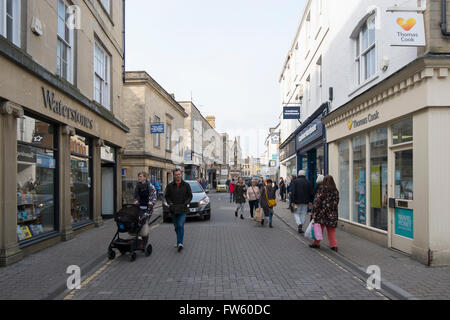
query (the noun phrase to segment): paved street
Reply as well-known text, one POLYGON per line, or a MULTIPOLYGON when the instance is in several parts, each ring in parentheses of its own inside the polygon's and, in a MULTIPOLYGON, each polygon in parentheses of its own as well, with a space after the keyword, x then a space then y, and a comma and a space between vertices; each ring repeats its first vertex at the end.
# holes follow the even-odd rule
POLYGON ((149 299, 153 300, 182 299, 192 300, 203 299, 220 300, 224 299, 239 300, 257 299, 294 300, 313 299, 317 300, 348 299, 387 299, 382 294, 367 290, 363 282, 346 269, 339 266, 324 255, 307 247, 306 242, 288 228, 281 220, 274 219, 275 229, 263 228, 250 219, 242 220, 234 218, 234 209, 229 202, 226 194, 212 194, 212 221, 188 220, 186 225, 185 250, 179 254, 173 246, 175 242, 175 235, 172 224, 156 225, 151 237, 154 253, 147 259, 141 254, 134 263, 130 263, 128 257, 121 256, 112 262, 105 261, 91 272, 80 290, 62 293, 58 299, 149 299))

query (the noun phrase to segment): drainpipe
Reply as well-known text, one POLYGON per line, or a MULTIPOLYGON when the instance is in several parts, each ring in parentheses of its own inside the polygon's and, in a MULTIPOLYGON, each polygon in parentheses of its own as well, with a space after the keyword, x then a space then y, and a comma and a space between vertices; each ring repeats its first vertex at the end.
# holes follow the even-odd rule
POLYGON ((441 25, 441 29, 442 35, 446 36, 450 36, 450 32, 447 31, 447 1, 445 0, 441 0, 441 18, 442 22, 441 25))
POLYGON ((126 25, 125 27, 126 20, 125 16, 126 12, 126 0, 123 0, 123 29, 122 33, 123 41, 123 61, 122 63, 123 83, 125 83, 126 68, 125 65, 125 55, 126 49, 125 51, 126 43, 125 45, 126 36, 125 38, 126 32, 126 25))

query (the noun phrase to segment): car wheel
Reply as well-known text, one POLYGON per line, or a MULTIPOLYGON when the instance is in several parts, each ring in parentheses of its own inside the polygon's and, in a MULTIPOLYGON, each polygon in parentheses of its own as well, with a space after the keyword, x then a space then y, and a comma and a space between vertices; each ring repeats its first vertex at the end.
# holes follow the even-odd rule
POLYGON ((211 218, 211 214, 204 216, 205 221, 209 221, 211 218))

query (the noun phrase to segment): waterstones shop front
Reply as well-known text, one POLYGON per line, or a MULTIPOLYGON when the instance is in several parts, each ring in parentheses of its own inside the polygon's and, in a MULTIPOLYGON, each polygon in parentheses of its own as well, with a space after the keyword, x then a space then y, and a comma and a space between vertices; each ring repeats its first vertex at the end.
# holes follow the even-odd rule
POLYGON ((316 188, 316 182, 318 174, 327 175, 328 173, 328 152, 325 127, 321 121, 324 115, 328 114, 328 103, 321 106, 313 115, 304 122, 297 132, 296 137, 297 169, 297 171, 304 170, 306 173, 307 178, 316 188))
MULTIPOLYGON (((117 182, 121 148, 128 128, 114 118, 107 120, 95 110, 95 108, 76 92, 63 92, 36 77, 29 76, 30 80, 23 88, 16 86, 9 88, 3 86, 0 90, 0 140, 2 144, 0 154, 0 225, 0 266, 8 265, 20 260, 29 254, 62 241, 70 240, 78 233, 102 224, 102 214, 113 214, 121 203, 121 188, 117 182)), ((20 70, 7 73, 20 78, 20 70)), ((12 84, 18 82, 10 79, 12 84)))

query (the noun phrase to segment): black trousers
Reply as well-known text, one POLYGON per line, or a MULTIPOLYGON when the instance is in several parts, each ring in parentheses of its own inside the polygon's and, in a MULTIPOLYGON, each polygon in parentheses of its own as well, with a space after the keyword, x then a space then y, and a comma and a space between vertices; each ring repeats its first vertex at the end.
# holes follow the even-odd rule
POLYGON ((249 201, 250 209, 250 213, 252 219, 254 216, 254 210, 259 208, 259 201, 257 200, 253 200, 255 201, 249 201))

